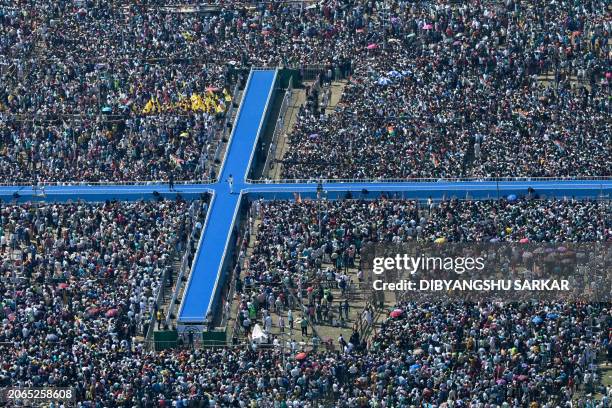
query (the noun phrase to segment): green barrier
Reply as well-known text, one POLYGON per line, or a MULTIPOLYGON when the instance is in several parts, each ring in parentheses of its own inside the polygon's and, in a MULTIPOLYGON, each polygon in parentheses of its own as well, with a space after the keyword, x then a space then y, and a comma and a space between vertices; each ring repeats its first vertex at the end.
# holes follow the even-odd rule
POLYGON ((153 338, 155 346, 155 350, 158 351, 162 350, 176 347, 178 340, 178 332, 175 330, 171 330, 169 331, 154 331, 153 338))
POLYGON ((278 84, 281 89, 286 89, 289 85, 289 81, 293 79, 294 83, 293 84, 294 87, 301 87, 302 85, 301 80, 301 76, 299 70, 286 68, 279 71, 278 76, 279 80, 278 84))
POLYGON ((227 344, 227 335, 225 331, 206 331, 202 333, 202 341, 203 345, 213 346, 217 345, 221 346, 227 344))

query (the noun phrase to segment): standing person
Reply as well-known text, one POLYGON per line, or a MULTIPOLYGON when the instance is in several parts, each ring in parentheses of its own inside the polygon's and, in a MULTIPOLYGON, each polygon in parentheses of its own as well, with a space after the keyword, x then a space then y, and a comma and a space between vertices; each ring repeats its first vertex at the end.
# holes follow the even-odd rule
POLYGON ((285 326, 285 322, 283 316, 281 315, 279 315, 278 321, 279 329, 281 333, 284 333, 285 326))
POLYGON ((342 351, 344 351, 344 350, 347 345, 347 343, 345 339, 344 339, 342 334, 341 333, 338 339, 338 342, 340 346, 342 351))
POLYGON ((267 314, 264 319, 264 332, 268 334, 271 332, 272 328, 272 319, 270 314, 267 314))
POLYGON ((290 308, 288 311, 288 315, 287 317, 290 330, 293 330, 294 326, 294 322, 292 310, 290 308))
POLYGON ((173 191, 174 189, 174 175, 172 171, 170 171, 169 174, 169 187, 170 191, 173 191))
POLYGON ((302 316, 300 323, 301 328, 302 336, 307 336, 308 334, 308 329, 307 331, 308 325, 308 321, 306 316, 302 316))
POLYGON ((349 314, 350 306, 348 300, 349 299, 345 299, 344 302, 343 307, 345 315, 346 320, 350 319, 349 318, 349 314))
POLYGON ((232 175, 231 173, 228 177, 227 181, 229 186, 230 192, 230 194, 234 194, 233 183, 234 185, 234 180, 232 175))

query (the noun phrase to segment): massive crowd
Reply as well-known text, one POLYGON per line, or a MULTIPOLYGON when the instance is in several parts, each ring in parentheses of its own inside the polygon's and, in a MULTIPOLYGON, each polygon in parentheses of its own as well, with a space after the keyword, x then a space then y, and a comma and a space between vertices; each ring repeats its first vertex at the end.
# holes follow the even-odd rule
MULTIPOLYGON (((610 304, 520 303, 503 306, 484 302, 477 305, 438 302, 430 304, 403 302, 397 305, 405 311, 401 319, 389 318, 366 347, 352 337, 337 345, 339 352, 332 352, 316 346, 308 333, 302 332, 301 346, 291 339, 282 349, 277 346, 288 339, 271 334, 271 326, 283 333, 305 316, 318 325, 328 321, 327 312, 342 316, 344 310, 326 302, 327 295, 319 296, 317 284, 342 277, 347 268, 355 266, 361 247, 368 242, 406 242, 410 240, 433 241, 442 237, 451 242, 498 241, 516 242, 526 238, 534 242, 611 242, 612 208, 609 201, 550 200, 450 201, 425 204, 410 201, 384 200, 374 201, 348 200, 344 201, 254 202, 251 217, 261 219, 251 255, 246 257, 246 245, 238 258, 245 261, 244 268, 235 270, 241 324, 246 320, 259 323, 276 347, 254 351, 246 347, 216 353, 201 351, 189 357, 180 353, 186 364, 217 367, 223 362, 223 368, 199 372, 207 385, 198 388, 205 394, 200 399, 221 405, 295 407, 326 406, 364 407, 405 406, 476 407, 495 406, 510 407, 609 406, 611 389, 602 387, 597 365, 612 355, 610 340, 610 304), (305 343, 318 349, 301 359, 294 359, 305 343), (306 308, 292 314, 289 310, 296 310, 296 295, 306 308), (599 403, 591 397, 596 394, 604 394, 599 403)), ((196 377, 186 387, 197 385, 196 377)), ((174 366, 182 374, 186 369, 174 366)))
MULTIPOLYGON (((469 406, 544 407, 567 406, 609 406, 609 395, 597 403, 589 395, 611 393, 601 386, 597 367, 606 351, 611 359, 609 303, 571 304, 515 304, 503 308, 493 304, 400 303, 404 317, 386 321, 367 347, 350 343, 336 352, 321 348, 296 361, 295 356, 303 346, 293 342, 285 348, 252 348, 246 345, 220 349, 182 349, 154 352, 132 339, 143 330, 154 307, 151 301, 174 250, 179 250, 190 228, 187 202, 161 202, 3 206, 2 210, 2 313, 0 385, 75 386, 81 406, 161 406, 314 407, 469 406), (535 324, 534 316, 550 316, 535 324)), ((290 285, 305 284, 327 273, 320 265, 335 260, 334 273, 341 273, 365 242, 420 240, 432 241, 443 235, 450 241, 517 240, 525 238, 540 242, 612 241, 612 208, 609 201, 550 200, 450 201, 428 205, 410 201, 381 199, 372 201, 255 202, 252 214, 262 220, 256 243, 239 278, 253 290, 244 292, 244 302, 255 301, 256 295, 273 293, 279 279, 290 278, 290 285)), ((287 308, 288 298, 282 296, 268 306, 287 308)))
POLYGON ((526 176, 561 177, 610 175, 611 140, 609 91, 612 72, 610 66, 610 10, 604 2, 510 2, 474 2, 455 4, 444 2, 407 3, 393 1, 386 11, 383 2, 370 2, 343 15, 345 24, 357 14, 363 21, 361 43, 352 53, 354 69, 335 112, 326 114, 316 104, 302 107, 297 123, 289 135, 290 145, 283 159, 283 177, 288 178, 430 178, 526 176), (381 38, 381 25, 386 28, 386 38, 381 38))
POLYGON ((462 401, 473 406, 567 406, 579 396, 601 392, 598 366, 598 358, 608 345, 611 319, 609 304, 575 304, 543 302, 539 304, 521 303, 505 305, 483 304, 416 304, 407 302, 399 305, 405 312, 404 318, 385 321, 373 342, 372 351, 383 354, 384 370, 376 373, 395 372, 396 387, 390 387, 386 376, 377 377, 378 399, 390 398, 394 395, 410 404, 430 404, 434 406, 451 406, 450 401, 462 401), (536 320, 540 316, 549 316, 544 319, 536 320))
MULTIPOLYGON (((560 177, 610 175, 605 163, 610 159, 609 53, 610 17, 606 2, 522 2, 450 4, 444 1, 431 2, 330 0, 311 6, 277 3, 249 6, 232 2, 218 6, 213 12, 178 12, 155 2, 113 4, 94 1, 71 2, 3 2, 0 13, 4 78, 0 90, 0 110, 11 116, 7 121, 45 117, 57 120, 76 115, 90 121, 105 121, 103 114, 119 115, 124 120, 145 115, 179 116, 222 115, 226 104, 219 91, 231 92, 240 69, 252 66, 324 64, 330 72, 350 78, 338 111, 326 117, 317 109, 304 109, 290 137, 291 145, 284 158, 284 176, 292 178, 348 178, 538 176, 560 177), (208 92, 218 92, 207 108, 186 108, 192 97, 203 99, 208 92)), ((181 178, 204 178, 201 170, 176 168, 181 178)), ((158 151, 158 159, 167 167, 177 167, 176 161, 158 151)), ((27 173, 27 165, 15 154, 9 157, 18 169, 27 173)), ((3 144, 8 152, 18 151, 17 142, 5 137, 3 144)), ((103 168, 96 171, 106 180, 123 179, 103 168)), ((40 155, 37 165, 45 168, 53 158, 40 155)), ((135 178, 141 163, 126 166, 135 178)), ((53 175, 40 175, 34 181, 54 181, 53 175)), ((16 131, 32 134, 27 126, 16 131)), ((93 128, 86 137, 96 138, 93 128)), ((142 141, 135 148, 145 150, 142 141)))
POLYGON ((216 86, 207 80, 205 68, 200 65, 182 64, 157 65, 134 61, 112 64, 100 63, 82 64, 60 60, 35 60, 31 62, 17 61, 14 66, 17 71, 28 70, 28 75, 9 75, 0 90, 0 146, 6 159, 3 164, 3 179, 16 182, 167 180, 172 172, 177 180, 189 180, 210 178, 210 165, 208 155, 213 155, 222 132, 223 118, 231 100, 228 89, 216 86), (89 169, 81 169, 85 161, 89 169), (65 172, 72 167, 77 172, 65 172))
MULTIPOLYGON (((292 133, 282 169, 288 178, 376 178, 532 176, 610 176, 610 6, 604 1, 425 2, 357 0, 325 0, 313 6, 272 2, 248 7, 240 2, 212 2, 220 6, 212 13, 175 12, 159 1, 133 2, 0 0, 0 178, 5 182, 193 180, 216 177, 211 164, 223 119, 243 67, 324 64, 326 80, 334 76, 349 78, 337 111, 326 116, 315 100, 303 107, 292 133)), ((219 349, 179 349, 157 352, 135 339, 146 333, 157 310, 155 294, 172 280, 172 261, 183 252, 198 210, 182 200, 128 203, 4 204, 0 207, 0 386, 74 386, 80 407, 132 406, 299 407, 609 407, 612 390, 601 385, 599 365, 605 352, 612 363, 611 304, 518 303, 514 305, 399 302, 403 318, 386 320, 368 345, 348 337, 336 352, 321 348, 296 359, 301 346, 293 341, 285 348, 244 345, 219 349)), ((317 324, 348 316, 346 309, 313 282, 346 281, 347 269, 357 265, 361 248, 366 242, 453 241, 612 242, 612 207, 609 201, 523 199, 421 203, 399 199, 253 202, 252 216, 261 220, 252 253, 242 250, 234 281, 242 316, 265 327, 279 326, 297 298, 306 306, 303 313, 317 324)))
POLYGON ((0 209, 0 267, 1 319, 0 342, 3 356, 0 360, 0 382, 2 386, 47 385, 94 389, 109 380, 105 376, 112 371, 111 354, 135 347, 135 337, 146 335, 157 308, 156 299, 161 288, 173 282, 173 261, 186 250, 187 237, 191 234, 200 214, 194 203, 178 200, 123 203, 116 202, 96 203, 3 205, 0 209))
POLYGON ((203 113, 191 116, 138 116, 112 121, 96 119, 50 120, 22 120, 9 115, 0 120, 0 153, 4 159, 0 164, 0 178, 15 183, 56 182, 73 181, 77 174, 80 181, 149 181, 156 180, 167 181, 171 176, 178 180, 193 180, 199 173, 203 179, 215 174, 211 162, 216 148, 215 129, 219 130, 214 116, 203 113))

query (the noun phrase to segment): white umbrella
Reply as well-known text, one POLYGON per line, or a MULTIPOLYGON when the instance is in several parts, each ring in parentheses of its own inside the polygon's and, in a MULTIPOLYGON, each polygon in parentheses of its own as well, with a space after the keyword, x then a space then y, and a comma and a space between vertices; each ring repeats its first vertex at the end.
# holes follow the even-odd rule
POLYGON ((251 336, 253 341, 259 344, 260 344, 266 341, 268 336, 265 334, 259 324, 255 324, 251 336))

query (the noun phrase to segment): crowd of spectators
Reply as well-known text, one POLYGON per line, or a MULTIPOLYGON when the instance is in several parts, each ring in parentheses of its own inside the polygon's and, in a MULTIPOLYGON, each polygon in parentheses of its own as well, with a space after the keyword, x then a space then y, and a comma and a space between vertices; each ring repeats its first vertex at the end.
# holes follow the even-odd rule
POLYGON ((184 64, 150 64, 140 61, 108 63, 78 63, 74 61, 36 59, 31 62, 17 61, 14 66, 16 71, 0 88, 0 146, 6 159, 3 177, 14 182, 95 181, 138 181, 167 180, 172 172, 177 180, 208 179, 211 175, 210 159, 206 156, 214 153, 222 131, 223 119, 231 101, 229 88, 215 86, 218 77, 207 78, 206 68, 200 65, 184 64), (89 169, 75 172, 67 172, 62 169, 81 165, 86 161, 89 169))
POLYGON ((290 144, 283 159, 283 178, 425 178, 541 176, 546 177, 610 176, 611 139, 609 91, 612 72, 610 65, 610 10, 605 2, 592 1, 520 2, 510 0, 503 2, 386 2, 365 2, 364 7, 351 10, 364 22, 355 38, 368 39, 352 52, 352 71, 335 112, 326 114, 317 104, 303 106, 289 137, 290 144))
MULTIPOLYGON (((602 392, 600 373, 597 366, 608 345, 611 319, 609 304, 569 304, 562 302, 544 302, 540 303, 520 302, 501 305, 487 303, 477 304, 447 303, 417 304, 405 302, 398 305, 405 312, 402 319, 388 319, 373 340, 371 353, 382 353, 383 369, 376 370, 376 377, 364 380, 376 381, 378 394, 374 397, 381 400, 394 397, 415 405, 425 403, 435 406, 451 406, 451 401, 479 406, 564 407, 572 402, 581 407, 577 400, 582 395, 583 402, 596 393, 602 392), (396 382, 389 388, 389 382, 387 372, 396 382)), ((588 406, 607 406, 602 402, 590 402, 588 406)), ((610 395, 604 399, 610 405, 610 395)))
POLYGON ((1 320, 0 343, 3 356, 0 360, 0 381, 3 385, 60 386, 94 389, 107 381, 104 377, 112 371, 113 362, 108 359, 112 353, 136 347, 135 337, 146 335, 158 307, 156 302, 159 291, 173 281, 173 261, 186 250, 187 238, 194 228, 202 225, 197 216, 199 209, 194 204, 180 200, 172 201, 83 203, 3 205, 0 209, 0 266, 1 320))
POLYGON ((15 183, 58 182, 75 180, 75 174, 80 181, 98 182, 103 181, 147 181, 156 180, 167 181, 171 176, 178 180, 191 180, 197 175, 214 176, 215 169, 211 165, 216 145, 213 129, 217 126, 214 116, 204 113, 200 115, 186 116, 173 115, 165 116, 137 116, 119 120, 109 121, 99 119, 45 120, 21 120, 9 115, 0 120, 0 153, 4 159, 0 164, 0 178, 15 183))
MULTIPOLYGON (((292 178, 376 178, 530 176, 610 176, 610 10, 606 1, 434 2, 326 0, 312 7, 273 2, 253 7, 225 1, 212 13, 177 12, 160 1, 133 2, 0 0, 0 178, 10 182, 190 180, 215 177, 208 154, 215 149, 216 136, 241 69, 253 66, 322 64, 334 75, 349 78, 337 112, 324 116, 316 102, 302 108, 284 160, 284 176, 292 178)), ((157 311, 154 299, 159 289, 172 280, 172 260, 182 253, 193 225, 190 203, 178 201, 1 205, 0 210, 0 386, 74 386, 80 407, 126 406, 351 407, 439 406, 444 407, 609 407, 612 391, 601 386, 597 365, 604 351, 612 361, 610 304, 489 304, 399 303, 403 318, 386 320, 370 344, 358 344, 352 335, 338 351, 310 350, 299 360, 295 356, 302 346, 292 340, 286 348, 243 345, 219 349, 179 349, 156 352, 138 340, 157 311), (534 325, 534 316, 557 316, 534 325)), ((370 200, 255 202, 253 214, 261 220, 252 254, 240 253, 245 266, 236 268, 234 281, 245 317, 269 329, 272 308, 283 320, 296 298, 307 305, 306 313, 317 323, 343 316, 322 288, 300 296, 311 282, 343 280, 366 242, 451 241, 612 242, 612 208, 609 201, 523 199, 419 203, 411 200, 370 200)))
MULTIPOLYGON (((291 146, 284 158, 284 176, 291 178, 370 178, 530 176, 607 176, 610 155, 609 56, 610 17, 607 3, 595 0, 578 3, 567 1, 547 2, 454 3, 443 1, 416 3, 399 0, 390 1, 330 0, 307 6, 276 2, 254 5, 237 2, 218 4, 209 12, 182 12, 159 2, 109 3, 89 0, 80 2, 4 2, 0 7, 4 77, 0 89, 0 111, 20 119, 47 117, 58 120, 72 114, 96 122, 103 113, 133 118, 143 115, 222 115, 224 98, 207 109, 182 109, 182 101, 211 92, 231 91, 241 69, 253 66, 298 66, 322 64, 339 76, 351 76, 337 112, 325 117, 317 110, 304 109, 290 138, 291 146), (159 109, 146 109, 149 102, 159 109)), ((166 167, 175 167, 181 178, 207 178, 202 169, 182 169, 171 157, 157 154, 166 167)), ((103 169, 95 169, 108 181, 116 180, 117 175, 103 169)), ((38 165, 45 168, 50 157, 40 156, 38 165)), ((13 152, 12 140, 2 141, 13 152)), ((30 132, 27 126, 16 133, 30 132)), ((138 164, 130 173, 138 174, 138 164)))
MULTIPOLYGON (((254 202, 251 217, 260 219, 251 255, 246 256, 246 245, 240 249, 241 266, 234 271, 240 323, 247 332, 257 323, 268 335, 274 349, 245 350, 244 346, 220 353, 239 369, 228 367, 225 374, 218 372, 216 387, 200 389, 207 394, 204 399, 237 406, 345 406, 349 407, 418 406, 500 406, 505 407, 610 406, 610 390, 602 386, 598 364, 612 357, 609 329, 612 317, 609 303, 569 304, 561 302, 519 302, 503 306, 486 302, 478 304, 434 302, 430 304, 402 302, 396 306, 405 311, 401 319, 388 319, 367 346, 358 337, 339 340, 337 353, 318 346, 327 342, 312 333, 294 336, 292 329, 305 319, 316 325, 331 323, 325 309, 340 320, 345 311, 341 302, 327 303, 328 293, 319 296, 319 283, 334 281, 356 266, 362 245, 371 242, 434 241, 442 237, 449 242, 516 242, 525 239, 535 242, 610 242, 612 238, 612 208, 609 201, 520 199, 516 200, 460 201, 455 200, 424 204, 413 201, 385 199, 373 201, 349 200, 340 201, 254 202), (316 349, 303 360, 291 360, 305 345, 316 349), (603 402, 594 402, 594 394, 604 394, 603 402), (534 317, 551 316, 536 324, 534 317), (282 349, 290 355, 283 360, 282 349), (291 337, 275 335, 280 331, 291 337)), ((194 360, 208 364, 220 355, 202 351, 194 360)))
MULTIPOLYGON (((518 304, 502 308, 493 304, 399 304, 405 311, 403 319, 388 319, 368 345, 356 345, 348 338, 338 351, 309 351, 298 361, 294 356, 305 347, 292 340, 286 347, 256 348, 244 345, 220 349, 179 349, 154 352, 134 340, 152 312, 152 299, 174 250, 179 250, 190 228, 187 202, 20 205, 4 205, 1 212, 2 296, 0 343, 4 354, 0 366, 0 385, 75 386, 81 406, 169 406, 306 407, 461 406, 554 407, 584 401, 573 406, 610 406, 600 402, 584 402, 596 395, 611 392, 601 387, 596 367, 606 349, 612 358, 609 335, 610 304, 518 304), (553 312, 556 318, 534 326, 531 318, 553 312)), ((609 201, 551 200, 448 201, 428 204, 383 198, 376 200, 254 202, 251 214, 261 220, 252 255, 244 257, 247 267, 238 271, 240 280, 252 288, 243 300, 250 303, 249 295, 269 294, 279 280, 289 278, 292 285, 325 276, 322 261, 339 274, 357 258, 362 245, 368 242, 401 242, 413 239, 432 241, 443 235, 450 241, 517 240, 524 238, 539 242, 612 241, 612 208, 609 201)), ((284 296, 279 296, 281 303, 273 301, 269 309, 288 307, 284 296)))

